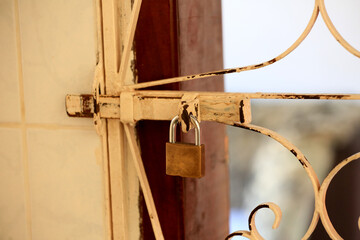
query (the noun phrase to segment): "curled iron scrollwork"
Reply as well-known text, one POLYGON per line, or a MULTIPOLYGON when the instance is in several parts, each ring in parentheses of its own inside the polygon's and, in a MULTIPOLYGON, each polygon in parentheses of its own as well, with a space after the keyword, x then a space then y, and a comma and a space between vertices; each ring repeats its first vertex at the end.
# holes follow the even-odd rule
POLYGON ((263 240, 262 236, 259 233, 256 227, 255 222, 255 216, 257 212, 261 209, 266 208, 272 210, 275 215, 275 220, 272 227, 274 229, 278 228, 278 227, 280 223, 282 214, 281 210, 279 206, 273 203, 269 202, 270 203, 265 203, 258 206, 252 211, 249 217, 249 221, 248 225, 249 227, 249 231, 237 231, 227 236, 225 240, 229 240, 236 236, 241 236, 245 237, 249 239, 256 239, 263 240))
MULTIPOLYGON (((291 152, 299 161, 306 172, 312 184, 315 197, 315 208, 312 220, 305 234, 302 238, 304 240, 309 239, 311 235, 314 231, 319 219, 320 218, 323 225, 330 238, 338 240, 343 239, 337 232, 333 226, 327 212, 326 205, 326 193, 331 182, 338 172, 344 167, 351 162, 360 159, 360 153, 357 153, 344 160, 339 164, 330 172, 321 185, 320 184, 317 176, 310 163, 297 147, 281 135, 273 131, 266 128, 250 124, 235 123, 233 126, 253 131, 267 136, 277 141, 291 152)), ((275 203, 266 203, 260 205, 253 210, 249 218, 249 231, 236 231, 227 236, 225 240, 229 240, 236 236, 242 236, 252 240, 263 240, 262 236, 258 232, 255 226, 255 213, 260 209, 265 208, 269 208, 275 213, 275 221, 273 227, 274 229, 279 226, 281 218, 281 210, 275 203)), ((360 230, 360 217, 358 223, 360 230)))
POLYGON ((318 18, 320 13, 327 27, 336 40, 349 52, 355 56, 360 58, 360 51, 347 42, 339 32, 334 25, 329 16, 326 9, 325 0, 314 0, 314 8, 311 16, 305 29, 302 33, 291 46, 286 49, 286 50, 270 60, 261 63, 240 67, 219 70, 210 72, 202 73, 191 75, 159 80, 142 83, 137 83, 126 87, 132 89, 137 89, 161 85, 178 82, 182 82, 192 80, 198 80, 203 78, 227 74, 233 73, 238 72, 236 73, 262 68, 273 64, 283 59, 296 49, 306 38, 312 30, 318 18))

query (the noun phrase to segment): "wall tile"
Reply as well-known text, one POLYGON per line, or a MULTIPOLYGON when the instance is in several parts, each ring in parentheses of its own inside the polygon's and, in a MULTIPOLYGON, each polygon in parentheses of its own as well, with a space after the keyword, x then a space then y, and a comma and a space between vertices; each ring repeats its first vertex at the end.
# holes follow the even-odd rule
POLYGON ((21 134, 20 130, 8 129, 0 128, 0 239, 22 240, 26 239, 26 215, 25 211, 24 188, 23 165, 22 166, 21 134))
POLYGON ((0 63, 0 122, 19 122, 20 120, 19 89, 18 80, 17 57, 16 42, 15 20, 13 0, 2 0, 0 3, 0 51, 1 54, 0 63))
POLYGON ((102 240, 105 238, 104 215, 104 197, 101 156, 96 156, 96 151, 100 152, 100 140, 95 131, 69 130, 41 130, 33 129, 28 131, 30 184, 32 215, 32 229, 33 239, 40 240, 62 240, 66 239, 87 240, 102 240))
POLYGON ((26 109, 26 121, 32 123, 47 123, 92 125, 92 122, 87 119, 78 119, 70 118, 66 115, 65 106, 65 95, 72 93, 92 93, 92 89, 94 70, 96 63, 96 22, 94 1, 83 0, 71 1, 54 1, 30 0, 28 1, 20 1, 20 22, 23 62, 23 66, 26 109))

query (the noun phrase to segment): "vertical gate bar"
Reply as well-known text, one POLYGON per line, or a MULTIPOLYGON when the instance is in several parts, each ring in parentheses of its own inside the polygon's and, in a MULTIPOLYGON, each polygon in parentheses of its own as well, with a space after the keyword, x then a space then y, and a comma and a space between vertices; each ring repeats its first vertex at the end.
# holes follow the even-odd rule
MULTIPOLYGON (((112 231, 112 239, 114 240, 127 239, 125 224, 126 223, 125 214, 123 203, 124 199, 123 196, 125 193, 121 183, 121 179, 123 166, 121 166, 122 160, 122 154, 120 148, 120 137, 121 139, 120 126, 118 121, 110 119, 106 121, 108 162, 109 183, 110 189, 110 204, 112 231), (117 177, 118 181, 114 178, 117 177)), ((105 90, 106 94, 114 94, 116 91, 115 86, 115 82, 117 71, 118 58, 117 57, 117 50, 116 27, 115 19, 116 15, 116 0, 101 0, 102 6, 103 36, 104 62, 105 78, 105 90)))
MULTIPOLYGON (((111 197, 109 166, 108 138, 107 129, 107 120, 98 119, 95 125, 97 131, 101 138, 102 154, 103 181, 104 189, 104 215, 105 237, 106 240, 112 240, 113 238, 112 218, 111 197), (102 126, 97 125, 101 124, 102 126)), ((95 68, 95 74, 93 86, 93 89, 98 89, 99 93, 105 93, 105 82, 104 61, 103 34, 102 4, 100 0, 95 1, 96 13, 97 37, 97 64, 95 68)))
POLYGON ((118 82, 120 82, 124 81, 127 72, 130 61, 129 61, 131 49, 133 45, 134 37, 140 10, 141 6, 142 0, 135 0, 132 9, 129 23, 127 27, 126 26, 127 30, 125 33, 125 37, 123 54, 122 55, 121 60, 118 77, 118 82))
MULTIPOLYGON (((125 138, 124 128, 118 119, 106 119, 107 141, 107 147, 108 157, 110 194, 112 229, 112 237, 114 240, 131 239, 140 239, 140 215, 138 203, 139 199, 139 185, 134 167, 131 163, 130 156, 127 154, 128 148, 125 138)), ((131 0, 122 1, 114 0, 101 0, 102 11, 104 63, 105 79, 105 94, 109 94, 114 95, 119 93, 121 85, 123 85, 124 81, 133 82, 133 76, 128 75, 131 79, 118 82, 118 71, 121 48, 121 44, 126 36, 125 28, 121 24, 126 25, 127 21, 131 13, 131 0)))
POLYGON ((149 214, 156 240, 164 240, 164 238, 156 209, 151 191, 149 184, 144 167, 140 154, 140 150, 139 149, 135 138, 135 134, 134 127, 129 126, 128 124, 124 124, 126 134, 129 144, 133 160, 142 189, 146 203, 149 214))

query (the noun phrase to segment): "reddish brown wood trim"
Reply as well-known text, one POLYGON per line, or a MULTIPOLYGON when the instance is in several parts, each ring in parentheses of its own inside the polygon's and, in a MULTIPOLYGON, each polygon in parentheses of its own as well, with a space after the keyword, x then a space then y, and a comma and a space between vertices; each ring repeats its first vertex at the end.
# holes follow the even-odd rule
MULTIPOLYGON (((135 37, 136 66, 139 83, 164 78, 179 76, 178 60, 177 9, 175 0, 158 0, 154 1, 148 0, 143 1, 135 37)), ((153 121, 140 121, 137 126, 143 161, 158 213, 165 239, 180 240, 184 239, 183 196, 183 180, 178 177, 173 177, 165 175, 165 144, 168 140, 169 122, 153 121)), ((144 240, 155 239, 153 233, 150 221, 144 200, 141 198, 140 203, 142 215, 142 236, 144 240)), ((153 88, 159 90, 179 90, 179 84, 169 84, 169 85, 153 88)))
MULTIPOLYGON (((195 179, 186 179, 184 187, 184 206, 185 228, 185 239, 189 240, 196 239, 224 239, 228 233, 229 205, 229 188, 228 161, 226 155, 227 150, 225 142, 226 136, 225 126, 221 124, 210 122, 203 122, 201 125, 201 137, 202 141, 205 145, 205 156, 206 160, 205 173, 205 177, 199 180, 195 179)), ((185 75, 215 70, 223 68, 221 0, 183 0, 179 2, 179 29, 180 75, 185 75)), ((223 77, 219 76, 202 81, 194 81, 181 83, 180 89, 186 91, 224 91, 224 86, 223 77)), ((185 141, 193 141, 193 135, 190 133, 183 136, 185 141)))
MULTIPOLYGON (((144 164, 149 180, 165 238, 173 240, 214 239, 224 239, 228 233, 229 195, 228 170, 225 141, 225 126, 214 123, 201 123, 202 140, 206 145, 206 175, 203 179, 197 180, 165 176, 165 144, 168 140, 169 122, 151 121, 143 121, 138 124, 139 137, 144 164)), ((179 16, 176 8, 177 1, 156 0, 158 1, 143 0, 143 5, 141 11, 135 38, 136 62, 138 82, 143 82, 186 74, 222 68, 221 1, 191 0, 185 0, 179 1, 179 16)), ((189 90, 212 91, 223 91, 223 78, 219 77, 199 82, 189 82, 185 84, 173 84, 160 87, 156 89, 189 90)), ((141 200, 143 221, 142 228, 143 239, 154 239, 150 223, 144 202, 141 200)), ((190 141, 192 137, 191 133, 182 136, 190 141)))

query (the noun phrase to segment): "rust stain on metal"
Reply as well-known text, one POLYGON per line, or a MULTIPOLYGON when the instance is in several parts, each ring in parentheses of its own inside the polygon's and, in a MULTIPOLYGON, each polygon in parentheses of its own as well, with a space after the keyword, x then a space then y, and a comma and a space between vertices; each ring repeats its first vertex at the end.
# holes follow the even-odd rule
POLYGON ((244 109, 244 102, 242 99, 240 102, 240 122, 243 123, 245 122, 244 111, 243 107, 244 109))
POLYGON ((263 208, 269 208, 269 205, 267 204, 262 204, 258 206, 254 209, 253 210, 250 214, 248 221, 249 230, 251 231, 252 229, 251 222, 253 219, 255 213, 259 210, 263 208))
POLYGON ((272 64, 276 62, 278 60, 275 58, 273 59, 268 61, 269 64, 272 64))
POLYGON ((189 131, 190 127, 190 115, 187 110, 187 109, 189 106, 190 105, 187 104, 183 105, 183 109, 181 115, 181 117, 186 126, 186 131, 189 131))
POLYGON ((88 94, 84 94, 82 95, 68 95, 66 98, 66 103, 65 101, 67 115, 71 117, 84 117, 89 118, 93 117, 95 107, 94 104, 94 99, 93 95, 88 94))
POLYGON ((82 107, 82 114, 87 115, 92 115, 94 112, 94 99, 93 95, 81 95, 82 107))
POLYGON ((239 232, 239 233, 234 232, 236 233, 233 233, 229 235, 224 239, 227 240, 228 240, 236 236, 243 236, 243 233, 239 232))
POLYGON ((298 156, 296 151, 293 149, 292 148, 291 152, 296 158, 298 156))
MULTIPOLYGON (((307 165, 302 159, 298 157, 298 153, 293 149, 291 149, 290 152, 296 157, 297 157, 301 165, 305 168, 307 167, 307 165)), ((307 160, 306 157, 305 159, 307 160)))
MULTIPOLYGON (((145 98, 148 99, 181 99, 181 97, 176 97, 168 96, 170 97, 164 96, 139 96, 135 94, 134 96, 138 98, 140 100, 144 100, 145 98)), ((161 92, 160 90, 159 92, 161 92)))
POLYGON ((257 240, 264 239, 259 233, 256 227, 255 220, 255 214, 261 209, 270 209, 275 215, 275 220, 273 225, 273 229, 279 228, 278 227, 280 223, 282 214, 281 210, 276 204, 269 202, 270 203, 266 203, 259 205, 250 213, 248 221, 248 225, 249 231, 237 231, 232 233, 225 238, 225 240, 229 240, 234 237, 237 236, 242 236, 249 239, 253 240, 257 240))

